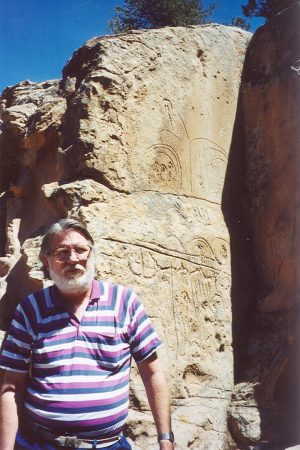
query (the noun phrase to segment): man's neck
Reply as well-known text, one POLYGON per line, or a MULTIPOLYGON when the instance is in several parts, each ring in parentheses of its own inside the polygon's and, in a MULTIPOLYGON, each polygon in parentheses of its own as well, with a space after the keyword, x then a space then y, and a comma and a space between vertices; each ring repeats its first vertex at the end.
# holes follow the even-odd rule
POLYGON ((70 312, 74 314, 75 314, 80 320, 89 302, 92 289, 92 284, 88 289, 82 292, 70 293, 59 291, 61 297, 62 303, 66 309, 70 312))

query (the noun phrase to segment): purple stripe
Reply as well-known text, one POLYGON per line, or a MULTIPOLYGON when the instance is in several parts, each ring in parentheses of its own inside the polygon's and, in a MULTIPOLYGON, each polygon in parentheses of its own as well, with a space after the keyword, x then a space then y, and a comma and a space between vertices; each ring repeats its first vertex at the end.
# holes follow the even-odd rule
POLYGON ((115 422, 115 421, 119 420, 119 418, 125 414, 127 415, 128 411, 128 407, 125 407, 124 409, 117 413, 106 417, 95 419, 85 420, 87 421, 80 421, 72 420, 72 425, 74 426, 78 425, 76 426, 82 425, 83 422, 84 422, 85 427, 86 426, 100 425, 101 426, 111 422, 115 422))
POLYGON ((91 339, 97 340, 102 337, 102 339, 107 338, 112 340, 113 338, 115 339, 121 335, 116 334, 115 327, 109 326, 111 327, 107 327, 112 331, 108 334, 106 334, 102 328, 98 332, 92 331, 80 331, 79 329, 79 339, 77 339, 81 341, 88 340, 93 340, 91 339))
MULTIPOLYGON (((161 343, 160 341, 156 335, 154 335, 152 339, 145 345, 137 350, 137 352, 143 352, 145 355, 151 348, 155 348, 161 343)), ((137 346, 138 348, 138 345, 137 346)))
POLYGON ((36 303, 32 301, 29 297, 26 297, 24 301, 22 303, 21 301, 20 308, 21 306, 25 314, 29 320, 31 326, 34 330, 34 328, 32 324, 36 324, 37 322, 37 318, 36 303))
MULTIPOLYGON (((48 405, 55 408, 61 408, 63 415, 64 413, 64 409, 73 408, 78 408, 78 412, 82 406, 82 408, 89 406, 93 407, 98 406, 102 406, 109 405, 113 408, 115 403, 119 401, 126 400, 128 399, 128 392, 125 391, 125 393, 118 395, 118 396, 94 400, 89 399, 85 400, 70 401, 66 400, 59 401, 51 400, 44 400, 36 397, 30 393, 27 394, 26 401, 33 406, 33 405, 37 405, 44 406, 46 410, 48 405)), ((76 398, 76 393, 73 392, 68 395, 71 397, 76 398)), ((88 394, 85 395, 88 397, 88 394)))
MULTIPOLYGON (((93 427, 100 430, 104 428, 103 426, 111 422, 117 422, 123 416, 127 416, 128 412, 128 406, 118 413, 105 417, 93 419, 85 420, 73 420, 71 414, 67 421, 52 419, 45 418, 41 416, 30 410, 28 410, 29 414, 34 417, 36 422, 46 424, 44 425, 56 424, 64 429, 74 429, 79 427, 84 428, 82 427, 88 428, 93 427), (68 420, 72 420, 72 427, 68 426, 68 420), (64 425, 61 425, 63 421, 64 425)), ((120 426, 115 429, 118 430, 120 429, 120 426)))
POLYGON ((125 289, 123 289, 120 300, 119 311, 116 312, 117 316, 117 323, 123 323, 124 319, 125 311, 124 313, 124 308, 125 298, 127 294, 128 291, 125 289))
POLYGON ((7 341, 10 340, 14 340, 16 339, 28 344, 32 343, 32 339, 30 335, 19 329, 14 326, 14 322, 10 330, 10 335, 9 333, 7 341))
POLYGON ((139 336, 142 341, 143 336, 148 335, 149 331, 152 331, 153 329, 152 325, 149 321, 146 326, 147 327, 145 327, 139 332, 139 336))
MULTIPOLYGON (((72 327, 71 331, 63 332, 65 333, 61 333, 58 335, 53 335, 53 331, 47 335, 49 336, 45 335, 39 340, 41 344, 44 342, 50 346, 55 343, 67 339, 76 337, 77 333, 76 334, 76 329, 72 327)), ((71 328, 69 327, 68 327, 68 330, 71 328)))
POLYGON ((100 283, 94 279, 92 283, 92 289, 91 293, 90 300, 94 300, 95 299, 100 298, 100 283))
MULTIPOLYGON (((66 383, 44 383, 38 380, 36 382, 36 386, 38 386, 42 389, 54 389, 56 390, 75 389, 73 390, 85 388, 87 389, 92 388, 99 388, 99 378, 98 381, 93 381, 95 382, 90 381, 78 382, 67 381, 66 383)), ((126 376, 122 377, 117 380, 113 380, 109 379, 101 382, 101 389, 105 390, 104 389, 109 387, 113 390, 114 387, 117 387, 124 383, 124 379, 128 378, 127 374, 126 376)))
POLYGON ((124 358, 126 356, 130 357, 129 347, 121 349, 117 349, 113 350, 113 348, 110 350, 104 350, 97 348, 96 349, 90 348, 85 348, 82 346, 76 346, 61 350, 57 350, 50 352, 49 351, 40 353, 37 354, 38 360, 43 359, 49 359, 57 357, 57 358, 65 356, 80 356, 77 354, 83 354, 87 356, 99 357, 106 358, 106 357, 111 359, 116 357, 116 356, 120 355, 120 358, 124 358))
POLYGON ((15 313, 14 318, 15 320, 24 326, 25 324, 23 313, 20 308, 21 307, 18 307, 15 313))
MULTIPOLYGON (((115 318, 114 314, 113 314, 105 316, 103 315, 101 315, 101 317, 98 315, 91 316, 87 315, 86 314, 83 318, 83 325, 90 324, 95 324, 97 325, 99 323, 103 324, 110 323, 114 324, 115 322, 115 318)), ((97 308, 92 308, 88 310, 91 311, 97 314, 98 310, 97 308)), ((114 330, 114 325, 112 327, 114 330)))
POLYGON ((144 359, 146 359, 146 357, 151 355, 155 350, 161 346, 161 342, 158 338, 154 338, 147 346, 142 348, 142 349, 136 351, 132 350, 135 361, 138 362, 144 359))
POLYGON ((24 362, 23 360, 19 360, 15 358, 10 358, 2 354, 1 356, 0 354, 0 364, 5 367, 18 370, 22 370, 24 371, 28 370, 29 364, 29 362, 24 362))
MULTIPOLYGON (((45 294, 46 290, 41 290, 35 293, 34 292, 34 296, 36 301, 36 308, 38 308, 41 314, 42 318, 47 315, 47 310, 50 306, 50 308, 54 306, 53 303, 51 302, 52 304, 48 305, 45 294)), ((51 295, 50 298, 51 300, 51 295)))
MULTIPOLYGON (((94 365, 80 364, 72 364, 69 366, 64 365, 64 364, 63 360, 61 366, 40 368, 34 369, 42 372, 45 377, 49 370, 49 374, 53 373, 54 371, 54 375, 57 374, 57 370, 59 369, 59 373, 63 376, 63 372, 68 372, 72 371, 73 372, 78 371, 85 372, 86 375, 89 375, 89 372, 95 372, 95 370, 99 369, 98 363, 100 364, 102 363, 100 362, 105 363, 104 361, 94 361, 93 359, 94 365)), ((129 366, 130 361, 126 362, 126 367, 129 366)))
POLYGON ((57 314, 59 313, 55 312, 55 318, 53 317, 52 321, 45 322, 41 321, 38 325, 39 329, 39 333, 53 333, 53 331, 58 331, 67 327, 70 326, 70 316, 65 313, 57 314))
MULTIPOLYGON (((20 354, 22 357, 23 358, 29 358, 31 353, 31 349, 26 346, 18 343, 18 344, 14 341, 7 340, 5 347, 5 351, 15 354, 19 356, 20 354)), ((13 359, 16 357, 14 356, 11 358, 13 359)), ((6 356, 9 358, 9 357, 7 354, 6 356)))
POLYGON ((112 305, 112 300, 114 288, 114 285, 112 284, 109 285, 108 294, 108 303, 106 304, 111 305, 112 305))
POLYGON ((134 318, 135 321, 140 323, 141 322, 145 321, 147 318, 148 320, 148 318, 145 313, 144 310, 141 310, 134 318))

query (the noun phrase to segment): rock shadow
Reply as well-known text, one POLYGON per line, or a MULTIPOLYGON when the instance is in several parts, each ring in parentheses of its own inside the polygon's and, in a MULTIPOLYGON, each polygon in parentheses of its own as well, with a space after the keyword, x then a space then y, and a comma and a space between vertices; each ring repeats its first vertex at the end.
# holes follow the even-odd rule
MULTIPOLYGON (((237 108, 222 197, 222 209, 230 237, 232 285, 231 291, 232 311, 232 325, 235 384, 247 383, 253 387, 252 405, 256 404, 259 415, 261 433, 257 440, 246 437, 241 431, 232 434, 240 448, 247 450, 259 440, 268 442, 269 446, 264 448, 281 450, 300 443, 300 432, 299 427, 300 409, 299 370, 300 364, 299 307, 295 302, 290 309, 282 312, 273 311, 264 315, 258 310, 258 302, 268 294, 270 288, 259 272, 259 265, 256 259, 254 242, 255 238, 248 207, 251 203, 249 180, 247 176, 247 145, 245 131, 248 123, 243 111, 243 86, 252 82, 249 78, 250 50, 253 55, 253 37, 245 57, 237 108), (277 360, 271 358, 270 351, 277 344, 279 348, 277 360), (288 340, 290 335, 291 345, 288 340)), ((242 399, 246 407, 248 398, 242 399)), ((249 420, 246 415, 239 419, 249 420)))

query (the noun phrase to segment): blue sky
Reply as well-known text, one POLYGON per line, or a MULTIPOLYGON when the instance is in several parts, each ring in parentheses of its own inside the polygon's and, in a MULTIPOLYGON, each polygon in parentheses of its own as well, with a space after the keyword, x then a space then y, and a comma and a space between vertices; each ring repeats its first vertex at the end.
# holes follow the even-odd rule
MULTIPOLYGON (((23 80, 28 79, 32 81, 42 81, 60 78, 63 67, 74 51, 90 38, 103 35, 109 33, 107 21, 113 17, 115 6, 122 5, 122 0, 0 0, 0 93, 7 86, 13 85, 23 80)), ((230 23, 233 16, 242 16, 241 5, 246 4, 248 0, 216 0, 219 6, 212 17, 214 22, 223 23, 230 23)), ((265 22, 261 19, 251 19, 251 32, 258 27, 265 22)), ((206 0, 202 2, 205 8, 211 1, 206 0)))

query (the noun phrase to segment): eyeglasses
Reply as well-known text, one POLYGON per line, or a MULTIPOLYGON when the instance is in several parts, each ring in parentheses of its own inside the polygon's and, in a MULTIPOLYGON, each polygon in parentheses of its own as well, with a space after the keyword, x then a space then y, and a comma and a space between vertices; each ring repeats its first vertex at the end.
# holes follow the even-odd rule
POLYGON ((57 260, 55 261, 63 262, 69 259, 73 251, 78 259, 79 260, 84 260, 88 259, 90 252, 92 248, 89 246, 79 245, 81 246, 76 246, 72 248, 66 247, 58 247, 48 252, 48 256, 52 256, 57 260))

